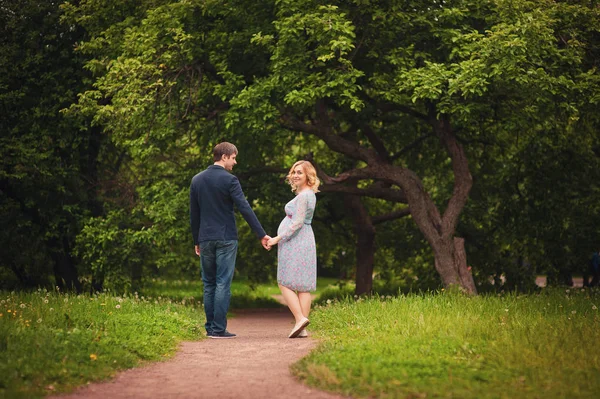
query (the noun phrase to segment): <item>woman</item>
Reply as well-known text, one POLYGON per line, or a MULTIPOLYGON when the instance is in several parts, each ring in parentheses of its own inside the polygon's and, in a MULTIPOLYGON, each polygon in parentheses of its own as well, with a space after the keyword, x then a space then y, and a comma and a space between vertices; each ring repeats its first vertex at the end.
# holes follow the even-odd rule
POLYGON ((319 182, 315 169, 309 161, 298 161, 292 167, 287 176, 287 181, 297 196, 285 205, 286 216, 280 224, 277 236, 270 239, 267 244, 271 246, 279 244, 278 253, 278 266, 277 279, 279 287, 286 302, 295 319, 295 325, 288 338, 304 337, 308 336, 305 328, 309 323, 308 317, 310 312, 311 302, 311 291, 316 291, 316 249, 314 236, 311 224, 315 208, 319 182))

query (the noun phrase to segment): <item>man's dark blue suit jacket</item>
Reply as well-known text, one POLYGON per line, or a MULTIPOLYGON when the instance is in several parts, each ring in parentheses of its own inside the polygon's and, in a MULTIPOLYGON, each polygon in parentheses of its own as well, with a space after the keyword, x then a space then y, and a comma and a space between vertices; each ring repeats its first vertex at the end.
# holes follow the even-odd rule
POLYGON ((238 179, 222 167, 217 165, 212 165, 192 178, 190 190, 190 219, 193 238, 196 245, 203 241, 228 240, 237 240, 238 236, 234 213, 234 204, 255 233, 259 238, 263 238, 266 234, 244 195, 238 179))

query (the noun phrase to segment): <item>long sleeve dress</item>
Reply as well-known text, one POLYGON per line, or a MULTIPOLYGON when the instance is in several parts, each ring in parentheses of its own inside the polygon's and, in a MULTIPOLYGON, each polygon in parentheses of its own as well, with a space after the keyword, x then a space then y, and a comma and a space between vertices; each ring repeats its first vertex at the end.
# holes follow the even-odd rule
POLYGON ((293 290, 301 292, 316 291, 316 248, 314 235, 311 224, 316 204, 316 195, 310 190, 304 190, 284 206, 286 215, 280 224, 277 232, 281 239, 278 244, 278 266, 277 279, 278 283, 293 290))

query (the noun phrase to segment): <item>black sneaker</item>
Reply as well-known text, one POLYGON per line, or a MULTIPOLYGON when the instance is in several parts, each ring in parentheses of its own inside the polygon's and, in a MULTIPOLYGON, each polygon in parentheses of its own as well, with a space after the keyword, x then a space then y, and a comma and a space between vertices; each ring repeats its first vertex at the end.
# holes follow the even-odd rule
POLYGON ((236 334, 231 333, 227 331, 223 331, 225 332, 216 333, 218 332, 213 332, 210 336, 210 338, 217 339, 228 339, 236 337, 236 334))
POLYGON ((211 331, 207 331, 206 334, 207 337, 211 337, 213 334, 213 332, 211 331))

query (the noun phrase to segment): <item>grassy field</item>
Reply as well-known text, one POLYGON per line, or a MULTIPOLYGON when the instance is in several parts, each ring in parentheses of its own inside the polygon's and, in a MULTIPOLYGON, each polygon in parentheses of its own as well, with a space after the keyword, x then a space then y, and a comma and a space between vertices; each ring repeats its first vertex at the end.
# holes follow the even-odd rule
MULTIPOLYGON (((270 296, 279 292, 276 284, 263 284, 251 286, 246 280, 235 279, 232 283, 232 295, 230 303, 230 309, 259 308, 270 308, 282 306, 270 296)), ((198 303, 202 302, 202 293, 203 287, 200 279, 194 280, 176 280, 154 279, 147 283, 143 291, 145 295, 166 297, 175 300, 184 300, 190 303, 198 303)))
MULTIPOLYGON (((317 350, 294 366, 294 372, 311 385, 357 397, 412 398, 424 397, 497 398, 600 398, 600 292, 580 289, 561 290, 553 289, 534 295, 479 296, 472 298, 446 293, 365 299, 326 300, 311 314, 311 331, 323 341, 317 350)), ((172 356, 181 340, 203 339, 204 314, 200 306, 201 284, 196 282, 154 280, 143 293, 126 296, 103 294, 77 296, 42 290, 29 293, 0 292, 0 397, 29 398, 64 391, 86 382, 106 378, 119 370, 172 356)), ((252 290, 246 281, 234 281, 232 303, 238 308, 279 306, 270 296, 280 292, 275 284, 258 285, 252 290)), ((335 280, 319 279, 318 292, 336 291, 335 280)))
POLYGON ((89 381, 106 378, 118 370, 133 367, 145 361, 153 361, 170 357, 175 351, 179 341, 198 339, 205 334, 202 325, 204 321, 203 312, 193 304, 163 298, 139 296, 114 296, 109 294, 89 295, 71 295, 40 290, 32 293, 0 293, 0 397, 23 398, 38 397, 49 393, 62 391, 89 381))
MULTIPOLYGON (((204 335, 204 313, 201 306, 202 294, 201 281, 171 280, 156 279, 149 282, 143 292, 125 296, 113 295, 109 293, 93 295, 74 295, 43 290, 28 293, 0 292, 0 398, 31 398, 68 390, 85 382, 107 378, 119 370, 133 367, 145 362, 166 359, 173 355, 180 341, 202 339, 204 335)), ((233 280, 231 309, 277 307, 281 306, 271 295, 280 293, 276 283, 259 285, 252 287, 245 280, 233 280)), ((334 280, 325 280, 318 282, 321 290, 334 280)))
POLYGON ((294 366, 294 372, 311 385, 357 397, 407 398, 585 398, 600 397, 600 294, 581 289, 560 290, 556 289, 529 296, 514 295, 469 297, 448 293, 337 301, 318 307, 311 317, 311 329, 324 341, 317 350, 294 366))
MULTIPOLYGON (((271 296, 281 294, 276 282, 260 284, 250 284, 247 280, 235 278, 232 283, 232 295, 230 307, 232 310, 250 308, 269 308, 282 306, 271 296)), ((200 279, 194 280, 176 280, 154 279, 149 281, 143 291, 144 295, 149 295, 153 297, 167 297, 174 300, 185 300, 189 303, 197 303, 202 301, 202 283, 200 279)), ((329 290, 338 291, 336 286, 337 280, 333 278, 319 278, 317 282, 317 290, 314 294, 318 295, 325 290, 329 290)))

